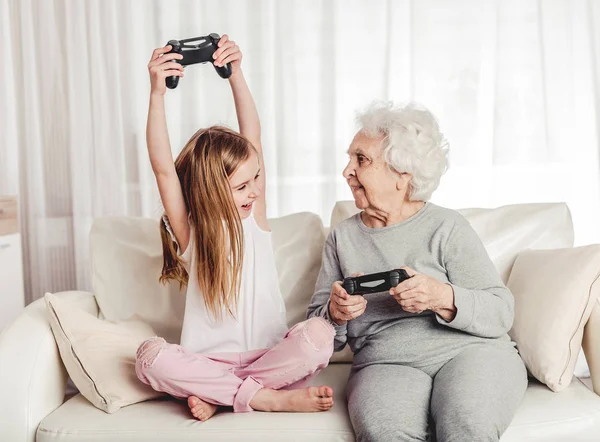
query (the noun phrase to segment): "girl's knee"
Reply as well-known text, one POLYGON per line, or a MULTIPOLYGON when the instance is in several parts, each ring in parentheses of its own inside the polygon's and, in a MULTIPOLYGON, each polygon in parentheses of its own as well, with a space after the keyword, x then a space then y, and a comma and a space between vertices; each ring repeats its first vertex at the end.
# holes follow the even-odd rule
POLYGON ((304 322, 300 332, 301 336, 308 344, 308 349, 312 350, 312 354, 321 362, 325 361, 325 366, 333 351, 333 344, 335 335, 335 331, 332 325, 324 319, 319 317, 313 317, 304 322))
POLYGON ((159 337, 154 337, 146 340, 138 347, 136 354, 136 370, 142 371, 153 366, 159 354, 166 344, 166 342, 163 338, 159 337))

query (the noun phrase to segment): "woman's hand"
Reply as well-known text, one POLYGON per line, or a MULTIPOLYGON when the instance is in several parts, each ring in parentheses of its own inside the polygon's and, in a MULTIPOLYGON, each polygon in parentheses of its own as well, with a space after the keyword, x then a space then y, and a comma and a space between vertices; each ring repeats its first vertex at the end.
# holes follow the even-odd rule
POLYGON ((164 95, 166 91, 166 87, 165 78, 171 76, 176 76, 183 77, 184 68, 181 64, 174 61, 174 60, 183 58, 183 55, 176 53, 166 54, 172 49, 171 45, 167 45, 161 48, 156 48, 153 52, 152 57, 148 65, 151 83, 151 95, 164 95))
POLYGON ((232 76, 241 70, 240 68, 243 55, 239 48, 234 41, 230 40, 227 34, 224 34, 220 39, 218 43, 218 49, 213 53, 214 65, 218 67, 224 66, 228 63, 231 63, 232 76))
MULTIPOLYGON (((337 281, 333 283, 330 295, 329 314, 337 325, 343 325, 347 323, 347 321, 354 319, 362 315, 365 311, 367 305, 367 301, 363 296, 357 295, 349 295, 343 287, 341 281, 337 281)), ((351 276, 361 276, 358 274, 354 274, 351 276)))
POLYGON ((418 273, 414 270, 408 267, 402 267, 411 277, 389 290, 392 296, 405 311, 413 313, 420 313, 426 310, 430 310, 438 314, 445 320, 449 322, 456 316, 456 307, 454 304, 454 293, 452 287, 448 284, 443 283, 432 277, 418 273))

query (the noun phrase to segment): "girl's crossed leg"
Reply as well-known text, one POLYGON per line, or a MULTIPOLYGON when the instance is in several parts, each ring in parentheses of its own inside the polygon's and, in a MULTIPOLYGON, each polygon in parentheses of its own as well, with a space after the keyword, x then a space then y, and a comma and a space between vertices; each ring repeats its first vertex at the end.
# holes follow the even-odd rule
POLYGON ((165 392, 177 398, 186 399, 195 417, 205 420, 212 416, 218 406, 233 406, 235 413, 254 410, 267 411, 298 411, 311 412, 328 410, 333 404, 333 393, 330 387, 304 387, 307 383, 327 365, 333 350, 334 329, 325 319, 315 317, 293 326, 281 342, 271 348, 239 353, 220 353, 205 355, 188 352, 179 345, 169 344, 161 338, 152 338, 142 343, 138 350, 136 360, 136 372, 139 379, 156 390, 165 392))

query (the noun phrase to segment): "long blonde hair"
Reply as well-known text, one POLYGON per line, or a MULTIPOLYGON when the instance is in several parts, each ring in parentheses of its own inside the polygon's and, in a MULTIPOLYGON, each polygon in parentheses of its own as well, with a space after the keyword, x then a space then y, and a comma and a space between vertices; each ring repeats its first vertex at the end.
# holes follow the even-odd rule
MULTIPOLYGON (((244 253, 243 231, 240 217, 234 201, 228 178, 236 171, 240 164, 249 158, 254 147, 245 137, 225 127, 213 126, 196 132, 187 143, 175 161, 175 166, 188 212, 191 232, 195 242, 193 251, 195 255, 196 268, 189 270, 197 272, 197 280, 207 309, 217 319, 221 319, 224 310, 233 318, 238 305, 238 297, 244 253)), ((189 277, 177 252, 176 244, 166 228, 164 221, 160 221, 160 228, 163 247, 163 267, 160 281, 165 283, 169 280, 178 281, 182 287, 188 283, 189 277)))

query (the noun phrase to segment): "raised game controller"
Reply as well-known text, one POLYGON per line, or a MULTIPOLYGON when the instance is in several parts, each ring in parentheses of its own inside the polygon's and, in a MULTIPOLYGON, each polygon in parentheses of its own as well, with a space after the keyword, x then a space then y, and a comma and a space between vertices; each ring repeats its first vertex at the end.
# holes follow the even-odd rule
POLYGON ((381 292, 386 291, 396 286, 403 281, 410 278, 407 272, 403 269, 395 269, 389 271, 353 277, 344 278, 343 283, 344 288, 348 294, 353 295, 381 292), (372 284, 378 281, 383 281, 378 284, 372 284))
MULTIPOLYGON (((178 53, 183 55, 183 58, 179 60, 173 60, 184 66, 200 63, 213 62, 213 54, 218 48, 218 43, 220 39, 219 35, 215 33, 208 34, 210 35, 180 40, 170 40, 167 44, 173 47, 168 53, 178 53), (187 43, 199 42, 192 44, 187 43)), ((225 79, 230 77, 232 73, 230 62, 224 66, 218 67, 213 65, 216 71, 221 77, 225 79)), ((166 86, 172 90, 177 87, 179 80, 179 76, 170 76, 166 78, 166 86)))

